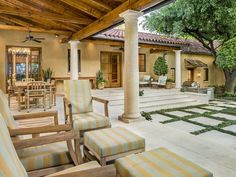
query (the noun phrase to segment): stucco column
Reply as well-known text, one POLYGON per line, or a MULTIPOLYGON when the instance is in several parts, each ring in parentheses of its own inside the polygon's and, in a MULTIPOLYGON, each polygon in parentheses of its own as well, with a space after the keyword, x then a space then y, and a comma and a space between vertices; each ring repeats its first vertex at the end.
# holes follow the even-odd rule
POLYGON ((181 50, 177 50, 173 51, 175 52, 175 61, 176 65, 175 70, 175 80, 176 88, 180 89, 181 87, 181 50))
POLYGON ((79 41, 69 41, 70 45, 70 76, 71 80, 78 80, 78 47, 79 41))
POLYGON ((130 123, 128 122, 139 120, 141 117, 139 109, 139 79, 138 58, 138 17, 143 14, 141 12, 130 10, 128 10, 120 14, 120 17, 124 18, 125 26, 125 36, 124 57, 124 76, 123 74, 124 82, 124 112, 120 119, 125 122, 130 123))

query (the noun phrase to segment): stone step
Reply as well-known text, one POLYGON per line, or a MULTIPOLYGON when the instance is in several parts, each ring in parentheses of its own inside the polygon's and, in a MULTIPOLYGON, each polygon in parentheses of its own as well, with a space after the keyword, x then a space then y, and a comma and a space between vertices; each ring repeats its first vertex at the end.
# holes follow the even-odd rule
POLYGON ((179 100, 174 103, 174 101, 173 101, 170 103, 166 103, 158 104, 150 106, 145 107, 141 105, 140 106, 140 111, 150 112, 152 111, 164 109, 168 109, 182 107, 190 106, 199 105, 199 103, 197 101, 190 99, 186 100, 179 100))
MULTIPOLYGON (((140 104, 147 103, 152 103, 156 104, 158 102, 168 100, 182 99, 189 98, 189 96, 180 94, 175 94, 171 95, 167 95, 159 96, 140 97, 140 104)), ((123 98, 122 99, 110 100, 109 105, 113 106, 118 105, 122 105, 124 103, 123 98)))

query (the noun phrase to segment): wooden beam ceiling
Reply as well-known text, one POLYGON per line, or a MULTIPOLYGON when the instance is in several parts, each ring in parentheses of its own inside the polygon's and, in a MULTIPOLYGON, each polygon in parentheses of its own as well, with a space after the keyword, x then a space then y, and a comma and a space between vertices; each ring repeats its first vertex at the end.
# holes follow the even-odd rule
MULTIPOLYGON (((154 3, 154 0, 128 0, 130 1, 126 1, 122 4, 99 19, 87 26, 81 30, 74 34, 73 33, 72 39, 75 40, 81 40, 85 38, 95 34, 100 31, 101 31, 122 20, 119 16, 119 14, 129 9, 136 10, 142 10, 150 5, 154 3)), ((155 0, 156 5, 158 3, 164 2, 163 1, 165 0, 155 0)))
POLYGON ((3 23, 0 29, 10 29, 24 31, 30 28, 34 29, 37 32, 44 32, 48 31, 50 33, 57 31, 62 32, 68 35, 67 37, 71 36, 73 37, 68 39, 81 40, 97 33, 123 20, 119 16, 119 14, 129 9, 136 10, 143 10, 148 7, 154 4, 157 4, 166 0, 29 0, 0 0, 0 24, 3 23))

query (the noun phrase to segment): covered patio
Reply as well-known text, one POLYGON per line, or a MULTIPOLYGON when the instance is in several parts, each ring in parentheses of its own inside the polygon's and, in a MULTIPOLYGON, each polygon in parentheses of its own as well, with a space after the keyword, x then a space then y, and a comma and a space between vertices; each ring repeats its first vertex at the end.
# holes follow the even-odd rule
MULTIPOLYGON (((203 137, 196 136, 161 123, 157 120, 147 121, 141 113, 181 107, 203 105, 208 106, 209 100, 208 95, 180 92, 182 81, 181 71, 182 67, 180 46, 185 44, 184 42, 176 46, 151 45, 142 45, 153 52, 170 51, 175 55, 175 88, 167 90, 163 89, 144 88, 144 96, 139 96, 139 53, 138 18, 144 14, 172 2, 172 0, 120 0, 116 1, 90 0, 79 1, 75 0, 33 0, 29 2, 22 0, 0 0, 0 30, 5 30, 7 38, 12 39, 6 42, 0 43, 6 50, 6 54, 1 54, 1 58, 8 58, 0 61, 1 74, 0 95, 0 133, 2 149, 0 159, 4 162, 0 165, 3 176, 43 176, 47 175, 60 176, 128 177, 145 176, 176 176, 213 177, 228 177, 236 175, 236 157, 234 148, 210 141, 203 137), (96 81, 93 76, 81 76, 81 61, 78 47, 82 47, 87 55, 95 47, 91 41, 99 42, 102 46, 107 41, 100 39, 94 39, 92 36, 118 25, 124 23, 123 67, 121 71, 123 78, 119 88, 107 88, 103 90, 91 89, 90 82, 96 88, 96 81), (57 60, 51 60, 50 49, 57 55, 68 56, 68 71, 65 76, 61 76, 61 69, 66 67, 65 62, 56 71, 58 75, 49 80, 42 78, 41 63, 55 64, 57 60), (36 47, 28 46, 19 46, 8 31, 25 31, 29 32, 24 42, 37 42, 36 47), (58 43, 54 38, 51 43, 39 44, 45 39, 41 37, 35 38, 30 32, 51 34, 61 38, 58 43), (20 67, 25 69, 24 78, 17 84, 17 71, 20 67), (57 79, 63 81, 62 85, 63 89, 60 93, 56 91, 55 83, 57 79), (26 58, 25 66, 16 62, 17 58, 26 58), (30 107, 31 101, 39 107, 30 107), (13 90, 11 86, 17 86, 18 90, 13 90), (154 159, 148 152, 156 154, 154 159), (38 105, 42 98, 43 107, 38 105), (11 96, 7 101, 6 92, 11 96), (42 56, 47 58, 41 61, 42 56), (59 143, 63 141, 64 147, 59 143), (49 150, 47 144, 51 144, 49 150), (128 166, 123 162, 129 162, 128 166), (31 78, 32 74, 36 78, 31 78), (136 159, 137 163, 132 161, 136 159)), ((88 74, 91 68, 99 63, 90 60, 85 66, 84 73, 88 74)), ((112 41, 117 45, 122 43, 112 41)), ((93 55, 93 59, 99 56, 93 55)))

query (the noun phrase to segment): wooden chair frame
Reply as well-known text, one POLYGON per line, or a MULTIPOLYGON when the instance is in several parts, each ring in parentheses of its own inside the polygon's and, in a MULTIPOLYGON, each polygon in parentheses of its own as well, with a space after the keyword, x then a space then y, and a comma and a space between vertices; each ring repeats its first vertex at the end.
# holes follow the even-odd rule
MULTIPOLYGON (((72 106, 69 100, 64 97, 63 99, 64 105, 64 112, 65 120, 65 124, 69 123, 73 123, 73 121, 72 106)), ((109 118, 109 116, 108 105, 109 101, 101 98, 93 97, 92 96, 92 100, 99 102, 104 104, 104 115, 109 118)), ((95 128, 97 129, 92 129, 81 131, 80 130, 81 141, 82 143, 82 140, 84 132, 92 130, 101 129, 103 128, 95 128)), ((107 127, 107 128, 111 128, 109 127, 111 126, 107 127)))
POLYGON ((46 83, 41 81, 34 81, 36 82, 31 82, 27 83, 27 89, 24 91, 26 92, 25 99, 25 103, 27 108, 27 112, 29 112, 30 98, 37 99, 37 100, 39 99, 43 99, 44 111, 46 111, 46 83))
POLYGON ((30 139, 19 140, 19 139, 13 141, 14 146, 16 150, 32 147, 44 145, 59 142, 66 141, 68 149, 69 152, 71 157, 74 164, 67 164, 59 166, 44 169, 36 170, 28 172, 28 175, 36 177, 41 176, 47 175, 73 166, 82 163, 82 158, 80 148, 80 137, 79 132, 74 131, 71 125, 69 124, 68 124, 66 125, 46 126, 30 128, 23 128, 11 129, 9 130, 11 137, 13 137, 21 135, 32 135, 44 133, 54 133, 56 134, 52 134, 43 136, 33 137, 30 139), (74 149, 72 143, 72 142, 74 139, 74 149))
POLYGON ((74 172, 70 172, 65 174, 57 175, 52 175, 52 177, 116 177, 116 173, 117 173, 114 165, 109 165, 107 166, 94 168, 86 170, 74 172))

